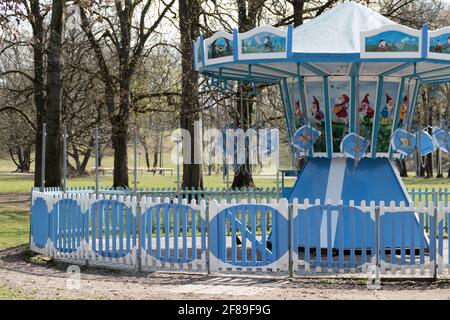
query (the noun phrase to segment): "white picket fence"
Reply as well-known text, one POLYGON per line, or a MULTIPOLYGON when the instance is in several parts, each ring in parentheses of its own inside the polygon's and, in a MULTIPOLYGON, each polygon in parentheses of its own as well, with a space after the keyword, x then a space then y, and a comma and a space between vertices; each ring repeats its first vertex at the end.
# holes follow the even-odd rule
POLYGON ((267 201, 212 201, 188 202, 184 199, 179 203, 177 199, 106 195, 97 197, 89 193, 33 192, 30 242, 31 250, 50 257, 72 263, 155 271, 172 270, 180 271, 285 274, 302 276, 355 274, 366 276, 378 268, 382 276, 433 277, 450 275, 449 225, 444 223, 450 216, 450 203, 406 205, 402 203, 398 204, 371 203, 349 204, 314 201, 294 202, 289 205, 286 199, 267 201), (426 220, 430 224, 425 228, 426 220))

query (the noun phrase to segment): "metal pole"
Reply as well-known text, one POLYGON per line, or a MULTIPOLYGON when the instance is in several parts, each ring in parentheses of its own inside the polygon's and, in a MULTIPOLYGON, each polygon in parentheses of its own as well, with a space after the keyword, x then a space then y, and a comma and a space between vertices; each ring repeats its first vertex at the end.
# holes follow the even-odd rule
POLYGON ((99 133, 98 126, 95 130, 95 143, 96 149, 95 166, 96 168, 95 173, 96 195, 98 198, 99 192, 99 133))
POLYGON ((45 160, 46 148, 46 123, 43 123, 42 132, 42 139, 41 158, 41 190, 43 193, 45 186, 45 164, 46 158, 45 160))
POLYGON ((134 189, 133 191, 136 196, 137 194, 137 145, 138 135, 136 130, 135 129, 134 140, 134 167, 133 171, 134 183, 134 189))
POLYGON ((177 161, 177 196, 179 200, 180 198, 180 159, 179 152, 180 150, 179 145, 182 140, 181 140, 179 136, 178 135, 176 142, 177 161))
POLYGON ((228 193, 230 188, 229 187, 230 180, 229 182, 229 166, 227 162, 226 167, 226 183, 228 193))
POLYGON ((376 238, 375 245, 375 255, 376 259, 375 274, 375 286, 378 287, 380 283, 380 207, 376 205, 375 210, 375 233, 376 231, 375 238, 376 238))
POLYGON ((63 173, 64 177, 63 184, 63 191, 66 192, 67 184, 67 128, 68 127, 64 126, 63 141, 63 173))

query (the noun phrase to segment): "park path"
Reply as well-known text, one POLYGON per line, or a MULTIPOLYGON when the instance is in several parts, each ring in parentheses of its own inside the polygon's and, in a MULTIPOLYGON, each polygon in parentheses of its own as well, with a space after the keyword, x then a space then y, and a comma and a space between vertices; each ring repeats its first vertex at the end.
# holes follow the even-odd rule
MULTIPOLYGON (((95 268, 81 267, 80 289, 68 288, 67 264, 58 262, 31 263, 26 257, 25 247, 4 250, 0 252, 0 292, 9 291, 15 292, 17 298, 47 299, 202 299, 218 299, 235 300, 258 299, 268 300, 279 299, 437 299, 450 299, 450 281, 440 281, 435 283, 406 281, 400 282, 390 282, 383 285, 381 290, 368 290, 363 280, 295 279, 240 276, 169 273, 144 273, 140 275, 131 271, 118 271, 95 268)), ((69 281, 69 285, 74 283, 69 281)))

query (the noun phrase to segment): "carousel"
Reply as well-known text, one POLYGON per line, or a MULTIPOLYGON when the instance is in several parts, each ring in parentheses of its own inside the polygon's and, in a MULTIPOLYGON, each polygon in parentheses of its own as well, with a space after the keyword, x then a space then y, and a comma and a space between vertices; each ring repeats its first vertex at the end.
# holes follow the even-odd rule
MULTIPOLYGON (((194 43, 194 66, 197 71, 215 83, 274 84, 280 90, 290 148, 294 159, 307 158, 306 164, 299 169, 297 181, 293 187, 283 189, 283 194, 291 203, 294 199, 326 202, 334 206, 364 202, 409 203, 410 199, 393 160, 425 155, 439 148, 446 153, 449 149, 449 131, 446 121, 433 128, 422 128, 414 123, 414 115, 421 85, 450 82, 450 27, 432 31, 425 24, 420 31, 400 25, 372 10, 353 2, 346 2, 296 28, 289 26, 285 31, 265 25, 241 34, 236 28, 232 34, 221 31, 206 39, 201 35, 194 43)), ((415 212, 410 212, 410 227, 405 237, 415 236, 417 244, 426 237, 420 229, 415 212)), ((401 241, 399 232, 390 232, 384 239, 392 246, 401 241)), ((387 226, 400 217, 394 213, 385 213, 382 225, 387 226)), ((332 221, 335 226, 337 219, 347 219, 342 207, 332 221)), ((324 220, 311 219, 310 224, 324 224, 324 220)))

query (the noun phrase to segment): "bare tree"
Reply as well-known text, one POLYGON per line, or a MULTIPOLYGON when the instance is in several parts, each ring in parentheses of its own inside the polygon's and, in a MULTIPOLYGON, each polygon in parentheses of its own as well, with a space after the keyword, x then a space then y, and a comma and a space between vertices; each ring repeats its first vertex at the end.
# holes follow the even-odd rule
POLYGON ((140 60, 147 50, 146 43, 156 30, 175 0, 166 3, 162 1, 162 10, 157 14, 155 9, 158 3, 154 1, 129 0, 121 1, 78 1, 83 30, 88 38, 91 46, 94 51, 104 88, 103 96, 112 130, 111 138, 114 151, 114 168, 113 187, 129 187, 128 172, 127 147, 133 75, 140 60), (117 71, 108 63, 112 58, 118 65, 117 71), (150 19, 150 13, 157 17, 148 27, 147 23, 150 19))

